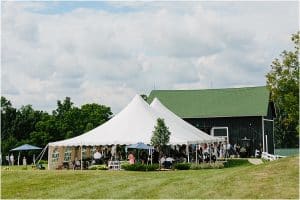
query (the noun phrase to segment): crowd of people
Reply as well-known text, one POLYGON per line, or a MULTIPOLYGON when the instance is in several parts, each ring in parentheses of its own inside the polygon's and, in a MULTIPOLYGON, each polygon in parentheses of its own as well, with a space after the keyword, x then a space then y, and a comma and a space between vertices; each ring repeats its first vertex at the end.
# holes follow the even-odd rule
POLYGON ((239 157, 240 155, 241 148, 239 144, 236 144, 232 145, 229 143, 223 143, 219 142, 221 143, 210 144, 206 144, 200 145, 200 146, 197 150, 197 154, 199 162, 207 162, 211 160, 216 161, 217 158, 223 159, 224 158, 228 158, 232 156, 239 157))
MULTIPOLYGON (((3 163, 9 165, 10 166, 14 166, 16 161, 14 156, 12 153, 11 155, 7 155, 6 158, 6 163, 3 163)), ((22 163, 22 165, 26 166, 27 164, 27 160, 25 156, 23 156, 22 163)), ((17 164, 19 164, 18 162, 17 164)))
MULTIPOLYGON (((98 149, 95 151, 90 161, 89 165, 94 164, 104 164, 108 165, 109 161, 122 160, 127 159, 130 164, 140 163, 143 164, 155 163, 159 163, 166 168, 170 168, 174 162, 187 162, 187 161, 200 163, 203 162, 214 162, 218 159, 222 159, 232 157, 239 157, 244 153, 250 153, 250 146, 244 146, 242 147, 238 144, 232 144, 225 142, 220 142, 211 144, 206 143, 198 145, 189 145, 189 150, 185 145, 177 146, 169 146, 166 150, 164 154, 158 152, 158 150, 154 150, 151 156, 147 150, 137 150, 129 151, 125 158, 123 154, 121 157, 119 152, 114 152, 110 149, 105 149, 105 151, 98 149)), ((74 166, 79 167, 81 161, 74 161, 74 166)))

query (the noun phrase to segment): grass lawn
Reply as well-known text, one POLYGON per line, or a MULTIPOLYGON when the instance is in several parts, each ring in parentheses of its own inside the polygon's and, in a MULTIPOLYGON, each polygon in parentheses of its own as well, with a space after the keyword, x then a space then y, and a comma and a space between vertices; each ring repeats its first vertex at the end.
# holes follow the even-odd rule
POLYGON ((1 192, 2 198, 20 198, 24 199, 29 198, 61 198, 65 199, 78 198, 88 198, 92 199, 97 198, 165 198, 171 199, 180 198, 267 198, 275 199, 282 198, 292 198, 299 199, 299 156, 284 158, 279 160, 258 165, 248 165, 237 167, 217 169, 178 171, 144 172, 112 171, 71 171, 23 170, 3 170, 1 175, 2 179, 1 192))

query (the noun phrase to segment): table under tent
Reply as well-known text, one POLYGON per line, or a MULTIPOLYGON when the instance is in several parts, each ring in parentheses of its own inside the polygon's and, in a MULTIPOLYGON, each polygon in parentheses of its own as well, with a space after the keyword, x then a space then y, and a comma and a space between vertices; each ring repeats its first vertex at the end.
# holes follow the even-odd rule
MULTIPOLYGON (((207 143, 214 143, 223 141, 223 139, 211 136, 189 124, 173 113, 160 103, 158 99, 154 100, 151 105, 148 104, 137 94, 130 103, 126 107, 110 120, 90 131, 76 137, 60 141, 49 143, 44 150, 48 147, 48 169, 57 169, 65 163, 73 161, 77 159, 82 160, 92 157, 95 152, 98 151, 103 154, 107 154, 116 159, 127 159, 126 156, 118 154, 118 148, 142 142, 149 145, 151 141, 152 134, 158 118, 163 118, 167 127, 171 133, 169 143, 169 145, 176 146, 186 145, 187 161, 190 162, 189 145, 195 145, 207 143)), ((81 163, 81 170, 84 166, 81 163)))

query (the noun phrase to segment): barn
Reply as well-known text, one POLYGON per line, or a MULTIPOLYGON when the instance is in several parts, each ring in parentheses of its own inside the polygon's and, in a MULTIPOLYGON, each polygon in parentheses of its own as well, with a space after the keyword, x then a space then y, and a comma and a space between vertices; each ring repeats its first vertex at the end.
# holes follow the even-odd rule
POLYGON ((186 121, 208 134, 219 137, 223 137, 232 145, 237 144, 247 149, 248 156, 254 156, 256 148, 257 149, 273 154, 274 152, 274 119, 276 116, 274 104, 270 99, 270 93, 266 86, 261 86, 257 87, 230 88, 220 89, 188 90, 154 90, 149 94, 148 103, 151 103, 156 96, 167 108, 186 121))

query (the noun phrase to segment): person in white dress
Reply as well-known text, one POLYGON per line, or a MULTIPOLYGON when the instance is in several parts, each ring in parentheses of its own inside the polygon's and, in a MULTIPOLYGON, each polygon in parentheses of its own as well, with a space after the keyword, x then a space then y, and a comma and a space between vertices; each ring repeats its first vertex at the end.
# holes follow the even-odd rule
POLYGON ((102 158, 102 154, 98 151, 96 151, 93 156, 96 164, 100 164, 100 159, 102 158))
POLYGON ((23 158, 23 166, 26 166, 27 165, 27 161, 25 155, 23 158))
POLYGON ((10 156, 10 160, 12 167, 14 164, 14 155, 12 153, 10 156))

